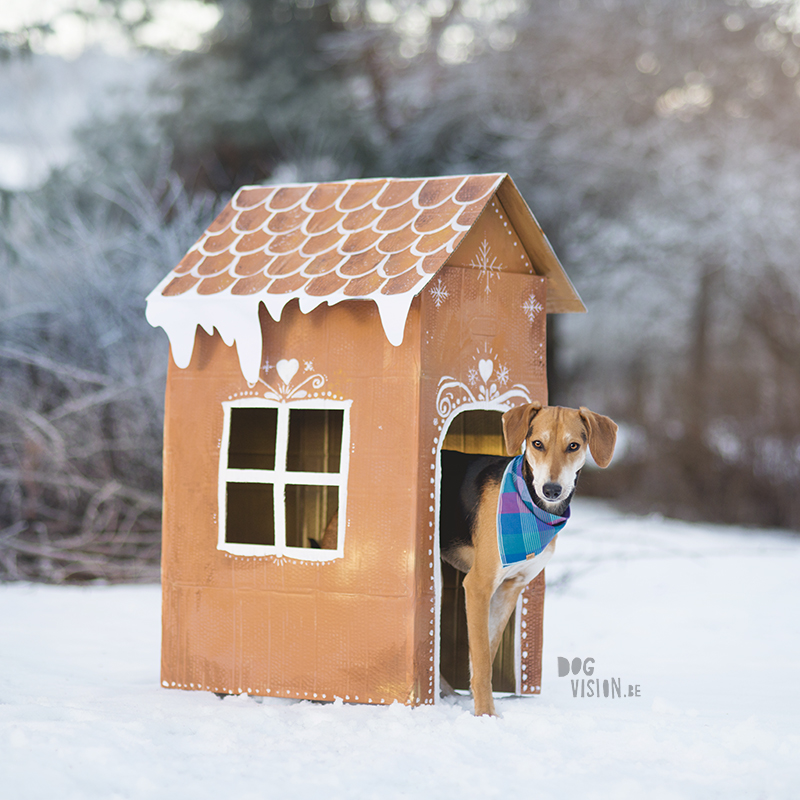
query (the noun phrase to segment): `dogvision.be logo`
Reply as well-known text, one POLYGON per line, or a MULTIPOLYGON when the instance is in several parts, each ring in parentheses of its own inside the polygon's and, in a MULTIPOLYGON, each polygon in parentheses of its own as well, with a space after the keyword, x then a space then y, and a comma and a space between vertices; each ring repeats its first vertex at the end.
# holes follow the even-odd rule
POLYGON ((599 697, 611 698, 628 697, 641 697, 639 684, 627 684, 627 693, 623 693, 623 686, 621 678, 602 679, 593 677, 595 668, 595 659, 590 657, 583 659, 577 657, 570 660, 563 657, 558 657, 558 677, 565 677, 571 673, 576 676, 583 672, 584 677, 570 679, 573 697, 599 697))

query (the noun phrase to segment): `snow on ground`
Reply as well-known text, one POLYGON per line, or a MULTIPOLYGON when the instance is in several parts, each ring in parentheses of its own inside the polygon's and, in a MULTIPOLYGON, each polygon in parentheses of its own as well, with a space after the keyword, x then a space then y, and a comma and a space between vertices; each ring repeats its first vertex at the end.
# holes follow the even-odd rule
POLYGON ((499 699, 500 719, 472 717, 468 698, 454 698, 428 708, 376 707, 236 697, 162 689, 159 684, 160 591, 156 586, 65 588, 12 584, 0 585, 0 793, 9 800, 143 798, 456 798, 732 798, 795 798, 800 796, 800 616, 800 536, 623 516, 605 504, 579 500, 548 571, 543 688, 540 697, 499 699), (594 658, 592 680, 619 680, 624 697, 582 696, 580 680, 589 676, 558 676, 558 658, 594 658))

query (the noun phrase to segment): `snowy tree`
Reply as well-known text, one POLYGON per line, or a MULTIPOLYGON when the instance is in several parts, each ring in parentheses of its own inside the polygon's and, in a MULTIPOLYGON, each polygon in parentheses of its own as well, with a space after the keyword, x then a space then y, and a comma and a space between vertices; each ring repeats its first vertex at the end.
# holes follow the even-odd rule
POLYGON ((188 197, 176 177, 164 171, 160 182, 148 188, 131 174, 111 186, 104 182, 84 183, 78 190, 63 176, 38 193, 10 199, 0 234, 0 398, 0 578, 67 580, 151 580, 158 575, 160 531, 160 486, 162 410, 167 349, 161 337, 144 322, 144 297, 163 274, 166 265, 176 263, 214 212, 213 197, 188 197))
MULTIPOLYGON (((214 205, 242 183, 494 171, 511 172, 588 306, 590 314, 549 318, 551 400, 597 407, 621 421, 627 441, 616 469, 587 477, 597 491, 634 497, 641 506, 681 514, 800 526, 797 406, 800 398, 796 232, 800 227, 800 5, 796 2, 575 0, 492 3, 481 0, 273 0, 221 0, 204 4, 218 21, 199 46, 155 41, 152 24, 165 6, 158 0, 104 0, 79 12, 117 24, 136 48, 146 46, 159 77, 146 103, 101 116, 78 132, 84 160, 54 174, 42 191, 4 195, 0 208, 0 364, 0 471, 6 536, 0 558, 7 576, 118 574, 104 554, 91 570, 60 558, 58 540, 127 556, 145 548, 151 567, 157 555, 160 412, 165 342, 143 322, 143 297, 212 218, 214 205)), ((37 49, 50 33, 44 24, 0 36, 0 50, 37 49)))

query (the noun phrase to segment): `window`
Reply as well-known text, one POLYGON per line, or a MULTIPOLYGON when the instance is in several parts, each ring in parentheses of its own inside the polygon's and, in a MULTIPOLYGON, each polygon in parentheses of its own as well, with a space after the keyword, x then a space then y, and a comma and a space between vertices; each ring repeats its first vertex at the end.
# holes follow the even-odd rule
POLYGON ((293 402, 289 404, 272 403, 254 398, 223 403, 224 423, 221 447, 219 503, 219 549, 242 556, 282 555, 305 560, 329 560, 342 556, 346 514, 346 493, 349 447, 349 401, 327 400, 293 402))

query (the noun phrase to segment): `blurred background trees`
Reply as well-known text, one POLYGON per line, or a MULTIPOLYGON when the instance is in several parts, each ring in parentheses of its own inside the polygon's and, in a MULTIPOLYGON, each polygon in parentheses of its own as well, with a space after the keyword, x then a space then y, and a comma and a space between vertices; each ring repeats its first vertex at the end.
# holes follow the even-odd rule
MULTIPOLYGON (((800 475, 800 263, 800 4, 791 0, 337 0, 65 0, 59 14, 9 23, 0 38, 0 102, 17 112, 0 127, 0 577, 150 579, 157 573, 160 477, 160 429, 167 340, 144 322, 143 298, 185 251, 235 189, 246 183, 503 171, 513 175, 590 310, 586 316, 551 317, 551 403, 594 406, 623 423, 620 456, 610 470, 585 475, 586 488, 641 509, 706 520, 800 528, 800 501, 794 488, 800 475), (20 90, 20 76, 48 65, 51 72, 89 63, 79 81, 91 109, 45 172, 28 170, 3 184, 3 140, 35 97, 20 90), (72 63, 49 53, 67 30, 84 37, 72 63)), ((38 115, 53 126, 65 118, 54 99, 38 115)))

